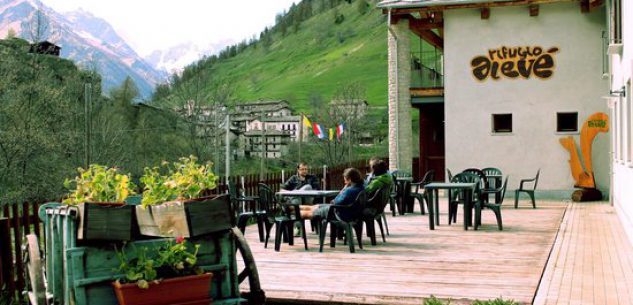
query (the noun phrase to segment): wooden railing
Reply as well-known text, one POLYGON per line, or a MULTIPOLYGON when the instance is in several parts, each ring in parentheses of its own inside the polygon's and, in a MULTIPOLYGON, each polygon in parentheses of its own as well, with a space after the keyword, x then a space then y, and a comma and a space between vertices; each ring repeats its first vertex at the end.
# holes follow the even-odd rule
MULTIPOLYGON (((3 301, 8 298, 7 304, 14 304, 23 301, 21 294, 25 286, 25 280, 24 275, 26 266, 23 260, 21 246, 26 235, 33 233, 37 235, 41 245, 43 245, 43 227, 37 215, 40 204, 36 203, 24 203, 3 206, 0 215, 0 279, 1 297, 3 301)), ((368 160, 360 160, 327 168, 324 181, 323 168, 311 168, 311 173, 319 177, 323 189, 341 189, 343 185, 342 173, 347 167, 354 167, 360 170, 364 176, 368 170, 368 160)), ((258 174, 228 177, 241 191, 243 182, 244 195, 257 195, 257 187, 260 182, 267 183, 274 191, 278 191, 282 182, 282 172, 266 174, 262 181, 258 174)), ((217 193, 227 193, 226 177, 221 177, 218 182, 217 193)), ((285 172, 284 178, 287 179, 296 172, 293 168, 285 172)), ((417 171, 416 160, 414 160, 414 178, 419 179, 417 171)))
POLYGON ((42 237, 41 230, 42 228, 41 223, 37 215, 40 204, 34 203, 23 203, 3 206, 0 218, 0 286, 2 289, 2 294, 0 297, 8 300, 4 304, 18 303, 22 300, 21 293, 24 289, 25 285, 25 280, 24 275, 26 266, 24 265, 21 248, 24 236, 28 234, 35 233, 38 237, 42 237))

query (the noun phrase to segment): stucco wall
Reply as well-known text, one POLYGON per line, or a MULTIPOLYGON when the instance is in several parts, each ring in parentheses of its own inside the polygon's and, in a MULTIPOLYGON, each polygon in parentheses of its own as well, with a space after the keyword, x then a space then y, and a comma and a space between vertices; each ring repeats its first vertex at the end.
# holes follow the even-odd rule
MULTIPOLYGON (((481 20, 479 9, 445 10, 445 88, 446 166, 454 172, 470 167, 499 167, 505 175, 510 175, 509 189, 517 188, 520 179, 534 176, 537 169, 542 169, 538 190, 558 191, 562 195, 570 194, 574 183, 568 163, 569 155, 559 143, 560 134, 556 133, 556 112, 578 112, 579 127, 591 113, 600 111, 609 113, 603 96, 608 93, 608 80, 602 77, 602 34, 606 23, 603 10, 587 14, 581 13, 577 2, 560 4, 540 5, 540 15, 530 18, 527 7, 513 7, 491 8, 489 20, 481 20), (542 79, 532 76, 528 79, 502 77, 496 80, 477 81, 471 72, 471 60, 477 56, 487 56, 489 50, 502 47, 539 46, 546 50, 555 46, 560 50, 554 54, 554 73, 550 78, 542 79), (492 134, 492 113, 513 113, 513 133, 504 135, 492 134)), ((593 144, 593 165, 597 184, 604 194, 608 194, 609 177, 609 134, 598 134, 593 144)), ((579 136, 575 133, 576 141, 580 146, 579 136)))
MULTIPOLYGON (((628 163, 626 159, 613 162, 613 203, 627 233, 633 243, 633 160, 629 161, 628 163)), ((622 55, 613 55, 611 59, 612 63, 611 69, 612 73, 612 84, 611 86, 613 90, 620 90, 633 76, 633 1, 622 1, 623 9, 623 14, 622 18, 623 22, 622 30, 624 46, 622 55)), ((628 107, 632 107, 633 96, 631 98, 631 92, 627 92, 627 96, 617 102, 626 102, 628 107)), ((633 118, 627 118, 631 121, 633 118)), ((633 133, 633 130, 628 131, 633 133)), ((628 138, 633 139, 633 137, 628 138)))

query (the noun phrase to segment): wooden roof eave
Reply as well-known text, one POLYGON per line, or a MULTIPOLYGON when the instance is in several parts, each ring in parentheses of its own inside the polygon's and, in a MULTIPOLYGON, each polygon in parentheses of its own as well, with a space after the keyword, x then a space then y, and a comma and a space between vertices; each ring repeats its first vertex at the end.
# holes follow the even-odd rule
MULTIPOLYGON (((501 7, 514 6, 530 5, 554 3, 565 2, 578 2, 578 0, 518 0, 516 1, 494 2, 469 3, 445 5, 432 5, 415 7, 397 8, 391 8, 391 15, 398 15, 427 12, 440 11, 452 9, 481 8, 501 7)), ((387 7, 382 9, 383 14, 387 14, 389 10, 387 7)), ((591 1, 595 2, 597 1, 593 0, 591 1)))

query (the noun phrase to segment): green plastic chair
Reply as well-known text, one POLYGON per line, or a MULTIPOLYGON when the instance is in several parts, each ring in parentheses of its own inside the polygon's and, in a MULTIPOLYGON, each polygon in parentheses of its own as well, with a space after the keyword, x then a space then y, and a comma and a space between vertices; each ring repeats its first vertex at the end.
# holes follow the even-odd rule
POLYGON ((320 233, 319 240, 320 247, 319 252, 323 251, 324 242, 327 231, 328 223, 330 226, 330 247, 334 249, 339 230, 344 230, 345 242, 349 247, 350 253, 355 253, 354 238, 354 231, 355 231, 359 246, 360 249, 363 249, 362 238, 363 222, 362 215, 359 213, 355 218, 348 221, 342 220, 338 215, 337 210, 353 209, 358 208, 362 212, 367 203, 367 196, 364 190, 359 193, 359 194, 354 202, 348 205, 331 205, 326 218, 322 220, 319 232, 320 233))
POLYGON ((500 231, 503 230, 501 211, 501 205, 505 196, 508 180, 507 176, 503 185, 500 189, 500 197, 499 201, 494 203, 490 203, 485 201, 478 201, 475 207, 475 220, 474 229, 476 230, 481 224, 481 211, 483 207, 487 208, 491 210, 495 213, 496 218, 498 227, 500 231))
POLYGON ((532 202, 533 208, 536 208, 535 201, 535 191, 537 186, 538 180, 540 173, 540 168, 537 172, 536 177, 531 179, 524 179, 520 181, 520 184, 519 189, 515 189, 515 209, 518 208, 518 204, 519 198, 521 192, 528 194, 532 202), (529 187, 529 183, 533 183, 532 187, 529 187), (524 186, 527 184, 528 186, 524 186))

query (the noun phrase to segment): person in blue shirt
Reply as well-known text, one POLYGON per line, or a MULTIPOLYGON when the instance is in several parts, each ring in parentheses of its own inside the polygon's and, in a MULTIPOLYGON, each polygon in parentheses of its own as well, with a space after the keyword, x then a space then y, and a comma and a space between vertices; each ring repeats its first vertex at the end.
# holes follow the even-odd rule
MULTIPOLYGON (((338 205, 348 205, 354 203, 359 194, 364 190, 364 182, 359 171, 354 168, 348 168, 344 171, 343 176, 345 186, 330 204, 321 204, 319 205, 302 207, 301 214, 302 212, 302 218, 307 218, 319 221, 327 217, 331 204, 338 205)), ((351 209, 337 210, 337 215, 344 221, 352 220, 360 214, 362 207, 360 206, 355 206, 351 209)))

